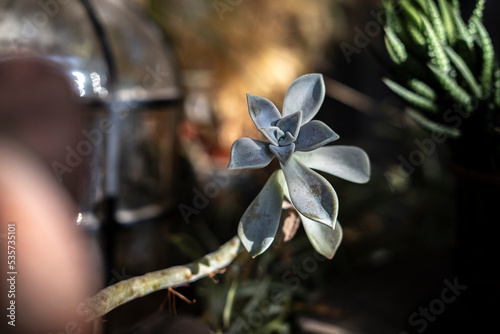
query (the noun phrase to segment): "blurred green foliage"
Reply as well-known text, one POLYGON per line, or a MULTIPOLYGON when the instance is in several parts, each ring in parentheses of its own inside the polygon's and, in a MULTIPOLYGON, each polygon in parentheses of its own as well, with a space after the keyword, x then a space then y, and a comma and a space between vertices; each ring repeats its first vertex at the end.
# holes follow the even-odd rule
POLYGON ((387 78, 383 79, 388 87, 407 102, 413 110, 408 114, 416 122, 429 131, 441 133, 453 138, 461 137, 470 122, 481 123, 479 130, 491 137, 497 135, 499 129, 495 126, 495 120, 500 114, 500 71, 491 39, 482 22, 485 0, 476 1, 475 9, 467 21, 463 20, 459 2, 455 0, 402 0, 398 1, 386 0, 383 4, 385 11, 385 45, 392 61, 390 71, 392 79, 387 78), (460 111, 463 122, 453 122, 452 111, 460 111), (481 116, 469 117, 475 114, 481 116))

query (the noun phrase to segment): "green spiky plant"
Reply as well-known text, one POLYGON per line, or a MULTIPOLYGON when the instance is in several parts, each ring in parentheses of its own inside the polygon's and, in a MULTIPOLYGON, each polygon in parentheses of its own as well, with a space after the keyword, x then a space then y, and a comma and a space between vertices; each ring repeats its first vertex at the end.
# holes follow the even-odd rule
POLYGON ((450 144, 455 153, 456 161, 462 164, 470 158, 471 150, 464 156, 466 149, 481 151, 481 155, 475 154, 476 164, 489 165, 484 171, 490 173, 498 171, 500 151, 500 128, 498 123, 500 115, 500 70, 491 39, 482 22, 485 0, 477 0, 474 10, 466 22, 463 19, 458 0, 385 0, 383 4, 385 11, 385 44, 392 63, 389 70, 391 78, 382 79, 388 87, 407 102, 409 106, 407 110, 410 117, 423 128, 434 133, 453 139, 450 144))
MULTIPOLYGON (((407 102, 409 116, 423 128, 432 133, 432 139, 437 142, 447 142, 451 156, 450 166, 455 175, 456 225, 454 256, 454 269, 457 275, 470 289, 471 293, 464 301, 470 311, 468 315, 474 324, 474 331, 483 332, 496 320, 495 301, 500 297, 500 292, 490 290, 496 282, 494 269, 500 258, 500 252, 496 244, 499 231, 498 218, 498 205, 500 201, 500 70, 489 33, 481 21, 486 0, 477 0, 470 18, 465 22, 457 0, 384 0, 385 13, 385 42, 392 64, 390 71, 391 79, 383 79, 388 87, 407 102)), ((463 326, 463 317, 455 315, 454 319, 463 326)))

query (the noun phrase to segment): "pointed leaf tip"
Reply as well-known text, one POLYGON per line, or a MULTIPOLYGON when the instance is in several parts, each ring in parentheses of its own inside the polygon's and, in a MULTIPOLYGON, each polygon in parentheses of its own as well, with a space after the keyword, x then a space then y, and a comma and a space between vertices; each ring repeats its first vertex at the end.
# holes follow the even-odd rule
POLYGON ((265 128, 272 126, 282 117, 274 104, 269 100, 265 98, 248 94, 247 95, 247 100, 249 112, 251 117, 255 124, 258 129, 265 128))
POLYGON ((314 169, 319 170, 355 183, 365 183, 369 181, 371 172, 370 161, 368 156, 365 151, 357 147, 349 146, 334 145, 334 146, 323 147, 311 152, 296 152, 294 157, 308 167, 314 169))
POLYGON ((230 154, 230 159, 227 169, 234 169, 261 168, 268 165, 274 157, 274 155, 269 149, 269 145, 268 143, 244 137, 237 140, 233 143, 230 154))
POLYGON ((293 156, 286 165, 281 166, 283 171, 292 204, 302 214, 310 219, 329 226, 333 227, 337 218, 338 210, 338 200, 335 191, 328 181, 323 177, 302 164, 293 156))
POLYGON ((309 240, 316 251, 323 256, 331 260, 334 256, 341 243, 343 236, 343 232, 339 222, 337 221, 333 229, 329 227, 311 220, 304 216, 299 214, 301 218, 303 225, 309 240))
POLYGON ((238 228, 238 234, 244 246, 253 258, 267 250, 274 240, 280 221, 284 191, 280 184, 278 177, 279 171, 275 171, 271 176, 261 191, 246 210, 240 221, 238 228))
POLYGON ((339 137, 333 130, 324 123, 316 120, 312 120, 301 127, 296 143, 296 149, 300 151, 309 151, 314 150, 330 142, 336 141, 339 137))
POLYGON ((295 80, 289 87, 285 95, 283 106, 283 116, 292 114, 298 111, 302 111, 302 125, 310 121, 318 112, 325 98, 325 86, 323 78, 321 74, 315 74, 310 74, 304 75, 295 80))

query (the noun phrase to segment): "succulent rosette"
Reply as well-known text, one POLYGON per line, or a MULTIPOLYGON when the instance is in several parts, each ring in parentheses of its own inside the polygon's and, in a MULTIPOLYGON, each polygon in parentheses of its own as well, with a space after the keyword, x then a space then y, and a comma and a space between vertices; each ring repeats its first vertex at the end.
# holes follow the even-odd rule
POLYGON ((291 84, 286 93, 281 114, 272 102, 265 98, 247 94, 249 113, 257 128, 268 141, 264 141, 243 137, 234 142, 231 151, 228 169, 252 169, 266 167, 276 156, 282 168, 273 173, 261 191, 244 213, 239 224, 238 233, 243 245, 253 257, 262 253, 272 244, 280 224, 283 199, 286 197, 297 211, 310 241, 317 252, 328 258, 333 257, 342 239, 342 229, 337 221, 338 209, 338 199, 335 191, 329 182, 314 169, 357 183, 366 183, 370 176, 370 164, 367 154, 360 148, 349 146, 323 146, 338 139, 338 135, 324 123, 313 119, 322 105, 325 95, 324 81, 320 74, 309 74, 298 78, 291 84))

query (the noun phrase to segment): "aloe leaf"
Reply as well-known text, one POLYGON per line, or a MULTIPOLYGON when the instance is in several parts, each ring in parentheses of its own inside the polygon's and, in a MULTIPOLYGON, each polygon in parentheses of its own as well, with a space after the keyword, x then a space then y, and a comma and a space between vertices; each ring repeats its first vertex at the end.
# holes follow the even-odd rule
POLYGON ((396 64, 400 64, 406 62, 408 58, 408 54, 406 50, 405 46, 401 40, 397 36, 394 31, 391 27, 386 27, 385 30, 386 36, 385 40, 389 50, 392 50, 394 54, 393 56, 393 60, 396 64))
POLYGON ((408 82, 408 86, 416 93, 432 101, 436 100, 437 96, 436 92, 429 86, 425 83, 424 82, 417 79, 410 79, 408 82))
POLYGON ((446 30, 442 20, 438 9, 434 1, 432 0, 427 0, 426 2, 427 12, 434 29, 439 40, 442 44, 446 44, 447 42, 446 34, 446 30))
POLYGON ((415 0, 415 2, 417 2, 420 6, 425 14, 427 15, 429 14, 429 10, 428 1, 426 0, 415 0))
POLYGON ((456 31, 451 12, 450 6, 447 0, 439 0, 439 7, 441 14, 443 23, 448 40, 449 45, 454 45, 456 41, 456 31))
POLYGON ((483 14, 484 10, 485 0, 477 0, 476 3, 475 7, 471 16, 468 23, 468 29, 470 34, 474 34, 477 30, 476 31, 476 27, 473 22, 475 20, 482 21, 483 14))
POLYGON ((481 81, 485 97, 490 96, 491 92, 491 87, 493 71, 494 54, 494 50, 492 42, 486 29, 478 18, 473 17, 471 20, 475 26, 480 39, 483 54, 481 76, 481 81))
POLYGON ((400 2, 401 8, 402 6, 403 11, 406 15, 418 28, 422 28, 422 22, 421 17, 425 16, 407 0, 401 0, 400 2))
POLYGON ((395 64, 400 65, 402 64, 402 62, 400 58, 397 54, 393 47, 390 43, 387 37, 387 35, 384 39, 385 45, 389 55, 391 59, 395 64))
POLYGON ((461 136, 461 132, 459 129, 443 125, 433 121, 429 119, 422 114, 412 109, 407 109, 408 116, 424 129, 432 132, 442 134, 455 139, 461 136))
POLYGON ((472 51, 473 47, 473 39, 468 29, 461 16, 461 13, 458 7, 454 7, 451 12, 451 15, 453 20, 455 24, 457 35, 457 40, 461 40, 464 41, 467 46, 469 51, 472 51))
POLYGON ((412 39, 414 43, 421 47, 426 47, 427 43, 426 39, 419 29, 416 24, 410 22, 407 27, 408 29, 408 33, 412 39))
POLYGON ((445 50, 451 60, 455 66, 469 86, 472 92, 477 98, 481 98, 482 94, 482 90, 471 71, 465 62, 451 47, 445 46, 445 50))
POLYGON ((394 29, 395 33, 404 35, 405 34, 405 30, 402 23, 400 18, 396 12, 395 9, 393 1, 384 1, 383 4, 384 10, 385 8, 386 20, 385 25, 394 29))
POLYGON ((411 104, 421 109, 432 112, 437 112, 438 110, 437 106, 434 102, 429 99, 419 95, 415 93, 395 82, 387 78, 382 78, 383 82, 394 92, 401 97, 411 104))
POLYGON ((428 46, 429 55, 432 63, 438 67, 443 71, 447 73, 449 72, 451 68, 449 59, 446 54, 440 41, 436 34, 435 30, 429 21, 426 17, 422 17, 422 20, 424 27, 425 34, 429 43, 428 46))
POLYGON ((445 73, 440 69, 430 64, 428 66, 442 85, 445 91, 447 91, 451 98, 456 102, 465 107, 470 111, 471 105, 472 100, 470 95, 451 77, 446 73, 445 73))

